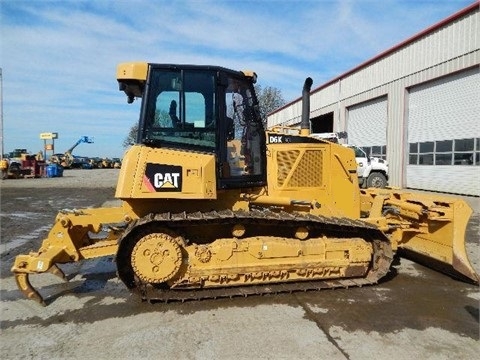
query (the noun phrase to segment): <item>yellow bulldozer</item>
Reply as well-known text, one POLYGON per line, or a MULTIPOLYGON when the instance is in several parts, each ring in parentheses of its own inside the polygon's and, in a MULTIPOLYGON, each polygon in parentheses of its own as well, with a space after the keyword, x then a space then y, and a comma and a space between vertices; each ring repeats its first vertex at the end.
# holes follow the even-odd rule
POLYGON ((118 88, 125 93, 129 103, 140 97, 142 102, 137 141, 125 154, 120 171, 115 196, 122 201, 120 206, 59 212, 52 228, 39 250, 16 258, 12 269, 19 288, 25 296, 45 305, 44 299, 29 281, 29 275, 49 272, 65 279, 61 264, 108 256, 115 256, 118 276, 130 290, 145 300, 167 301, 225 297, 375 284, 388 273, 394 256, 403 253, 462 280, 478 283, 479 277, 468 260, 465 249, 465 229, 472 211, 463 200, 439 195, 431 196, 392 189, 359 189, 355 152, 341 145, 309 136, 309 97, 312 80, 307 78, 303 87, 301 127, 285 131, 264 130, 254 87, 257 75, 251 71, 236 71, 216 66, 172 65, 134 62, 120 64, 117 69, 118 88))

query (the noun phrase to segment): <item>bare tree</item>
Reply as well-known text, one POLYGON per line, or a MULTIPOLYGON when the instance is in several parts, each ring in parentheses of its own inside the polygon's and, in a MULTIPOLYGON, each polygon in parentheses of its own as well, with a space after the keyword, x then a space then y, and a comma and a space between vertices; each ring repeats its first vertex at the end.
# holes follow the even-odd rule
POLYGON ((265 129, 267 125, 267 115, 271 112, 284 105, 286 102, 284 99, 280 90, 274 87, 268 86, 263 89, 261 85, 257 84, 255 86, 255 92, 256 92, 260 107, 260 113, 265 129))
POLYGON ((128 147, 136 142, 138 130, 138 123, 135 123, 130 129, 130 130, 126 138, 124 139, 122 144, 123 148, 128 148, 128 147))
MULTIPOLYGON (((122 144, 123 148, 127 148, 131 145, 135 144, 137 139, 138 127, 138 123, 135 123, 130 129, 129 133, 125 139, 124 139, 122 144)), ((167 111, 160 111, 155 113, 155 124, 160 127, 164 127, 168 126, 167 124, 172 121, 171 120, 169 114, 167 111)))

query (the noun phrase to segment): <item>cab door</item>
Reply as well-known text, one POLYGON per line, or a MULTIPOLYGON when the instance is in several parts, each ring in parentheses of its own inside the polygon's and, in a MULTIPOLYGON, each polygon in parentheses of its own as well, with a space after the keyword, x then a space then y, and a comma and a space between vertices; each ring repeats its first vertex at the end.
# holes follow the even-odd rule
POLYGON ((258 102, 251 81, 247 78, 234 74, 226 73, 223 80, 219 81, 220 85, 219 92, 219 110, 221 121, 219 128, 220 149, 218 166, 219 188, 239 188, 255 186, 264 186, 266 182, 266 157, 265 134, 262 122, 258 112, 258 102))

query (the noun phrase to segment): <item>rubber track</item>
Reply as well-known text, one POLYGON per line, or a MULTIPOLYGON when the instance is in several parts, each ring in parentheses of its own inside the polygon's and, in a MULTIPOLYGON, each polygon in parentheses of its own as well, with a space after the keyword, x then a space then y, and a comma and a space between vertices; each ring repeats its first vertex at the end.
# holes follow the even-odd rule
POLYGON ((139 295, 143 300, 164 302, 185 301, 208 299, 243 297, 254 295, 259 295, 296 292, 301 291, 315 291, 325 289, 359 287, 376 284, 379 280, 388 273, 393 258, 393 254, 390 243, 383 233, 373 225, 360 220, 319 216, 308 214, 296 214, 266 210, 237 211, 226 210, 220 211, 185 213, 170 213, 150 214, 130 224, 126 230, 123 237, 127 236, 135 228, 153 223, 169 227, 216 224, 235 224, 239 222, 254 224, 262 224, 269 223, 273 226, 287 226, 293 228, 300 226, 321 229, 328 234, 342 234, 346 237, 362 237, 373 244, 374 254, 373 264, 365 278, 357 278, 322 280, 309 280, 292 282, 272 283, 261 285, 250 285, 212 288, 186 289, 179 290, 158 288, 149 284, 139 284, 131 290, 139 295))

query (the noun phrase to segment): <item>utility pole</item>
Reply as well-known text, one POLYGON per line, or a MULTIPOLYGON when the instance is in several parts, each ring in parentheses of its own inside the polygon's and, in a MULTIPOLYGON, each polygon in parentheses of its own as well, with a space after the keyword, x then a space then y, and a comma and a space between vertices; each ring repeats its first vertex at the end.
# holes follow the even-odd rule
POLYGON ((2 68, 0 68, 0 135, 1 149, 0 160, 3 160, 4 148, 4 141, 3 120, 3 81, 2 68))

